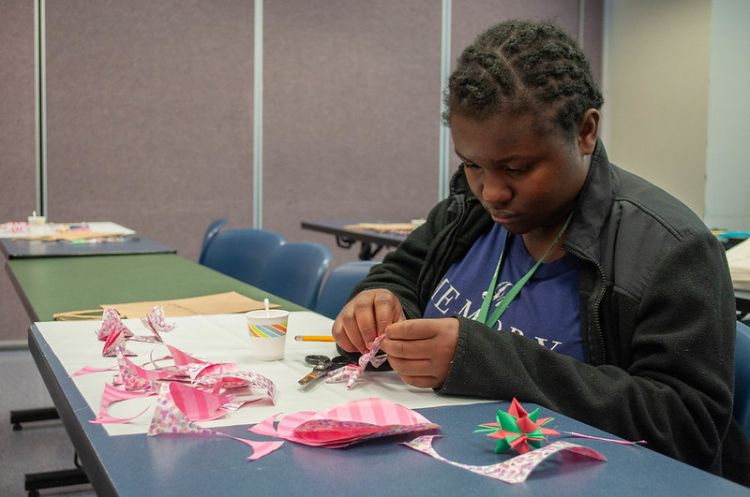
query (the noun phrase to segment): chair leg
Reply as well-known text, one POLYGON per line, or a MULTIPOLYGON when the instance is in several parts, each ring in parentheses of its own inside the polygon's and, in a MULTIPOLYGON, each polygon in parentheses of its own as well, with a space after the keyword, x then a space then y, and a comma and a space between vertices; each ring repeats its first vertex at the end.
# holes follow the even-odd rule
POLYGON ((75 454, 74 461, 76 468, 72 469, 25 474, 25 489, 28 493, 28 497, 39 497, 39 490, 51 488, 64 487, 89 483, 89 479, 81 467, 77 454, 75 454))
POLYGON ((53 407, 49 408, 41 408, 10 411, 10 422, 12 425, 14 431, 18 431, 23 428, 21 423, 24 423, 38 421, 60 419, 57 410, 53 407))

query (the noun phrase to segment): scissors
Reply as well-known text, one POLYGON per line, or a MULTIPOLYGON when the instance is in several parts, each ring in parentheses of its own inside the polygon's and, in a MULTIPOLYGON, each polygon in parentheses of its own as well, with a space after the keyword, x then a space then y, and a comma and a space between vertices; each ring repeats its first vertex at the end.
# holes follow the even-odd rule
POLYGON ((326 375, 330 371, 337 369, 351 363, 351 360, 342 356, 338 356, 331 358, 324 355, 307 355, 305 358, 305 363, 309 365, 313 366, 312 371, 299 380, 298 383, 303 386, 307 386, 326 375))

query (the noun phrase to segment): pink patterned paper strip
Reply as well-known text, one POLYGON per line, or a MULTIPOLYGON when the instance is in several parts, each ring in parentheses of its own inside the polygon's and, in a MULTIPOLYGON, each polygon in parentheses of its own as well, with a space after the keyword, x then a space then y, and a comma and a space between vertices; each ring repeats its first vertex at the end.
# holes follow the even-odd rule
POLYGON ((148 406, 139 413, 133 416, 128 417, 124 418, 113 417, 106 413, 98 415, 94 420, 88 421, 92 424, 123 424, 128 423, 139 417, 149 410, 148 406))
POLYGON ((136 415, 124 418, 118 418, 110 416, 108 412, 108 408, 112 403, 131 399, 144 397, 149 395, 149 393, 143 392, 132 392, 121 390, 109 384, 105 384, 104 390, 102 396, 102 400, 99 412, 95 419, 90 421, 92 424, 102 424, 125 423, 129 422, 145 413, 149 409, 148 407, 136 415))
POLYGON ((562 441, 558 441, 546 446, 526 453, 497 464, 482 466, 464 464, 449 460, 439 455, 432 446, 432 441, 436 436, 426 435, 405 443, 406 446, 454 466, 462 468, 477 474, 512 484, 524 482, 532 471, 544 460, 559 452, 566 452, 600 461, 606 461, 605 457, 594 449, 562 441))
POLYGON ((194 382, 203 376, 207 376, 220 377, 229 373, 235 372, 238 368, 236 364, 232 363, 196 363, 188 365, 188 371, 190 379, 194 382))
POLYGON ((117 358, 119 370, 116 381, 124 385, 125 388, 130 391, 139 390, 145 390, 149 391, 153 389, 153 380, 146 374, 144 370, 133 363, 124 356, 119 348, 117 351, 117 358))
POLYGON ((184 352, 176 347, 168 344, 165 344, 169 351, 174 362, 178 366, 187 366, 190 364, 209 364, 208 362, 197 358, 189 354, 184 352))
POLYGON ((77 370, 70 374, 71 378, 88 374, 103 372, 112 371, 116 369, 116 367, 101 368, 88 366, 85 366, 77 370))
POLYGON ((27 222, 7 222, 0 225, 0 231, 8 233, 21 233, 29 231, 29 226, 27 222))
POLYGON ((624 445, 632 445, 647 444, 646 440, 633 441, 621 440, 609 438, 599 437, 573 432, 562 431, 561 433, 570 435, 574 437, 582 438, 613 443, 624 445))
POLYGON ((170 393, 169 384, 164 383, 161 387, 157 401, 155 411, 150 423, 147 435, 152 436, 164 434, 185 434, 189 433, 200 434, 214 434, 211 430, 203 428, 188 419, 186 415, 176 405, 170 393))
POLYGON ((222 436, 236 440, 250 446, 253 450, 253 454, 246 459, 253 461, 257 460, 280 448, 285 442, 271 441, 255 441, 233 436, 231 435, 220 432, 216 432, 216 434, 222 436))

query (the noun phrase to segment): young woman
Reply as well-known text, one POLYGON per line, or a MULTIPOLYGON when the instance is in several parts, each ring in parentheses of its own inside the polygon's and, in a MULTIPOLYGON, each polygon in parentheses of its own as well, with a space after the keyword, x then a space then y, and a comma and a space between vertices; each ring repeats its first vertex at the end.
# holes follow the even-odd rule
POLYGON ((435 388, 440 393, 534 402, 628 439, 646 439, 650 448, 729 478, 750 483, 750 447, 732 417, 735 320, 733 291, 722 247, 691 210, 662 190, 610 163, 598 136, 602 99, 581 49, 567 34, 552 24, 512 21, 493 26, 463 52, 448 85, 446 117, 461 164, 451 182, 451 196, 434 207, 426 222, 369 274, 334 323, 333 333, 339 347, 349 352, 364 352, 376 336, 386 334, 381 348, 388 354, 390 366, 410 385, 435 388))

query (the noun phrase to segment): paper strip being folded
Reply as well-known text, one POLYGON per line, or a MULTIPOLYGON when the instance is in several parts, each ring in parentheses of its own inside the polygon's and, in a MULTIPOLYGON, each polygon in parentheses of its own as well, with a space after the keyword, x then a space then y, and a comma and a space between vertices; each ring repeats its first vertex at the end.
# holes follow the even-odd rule
POLYGON ((599 461, 606 461, 605 457, 594 449, 562 441, 558 441, 539 449, 534 450, 497 464, 482 466, 464 464, 449 460, 438 454, 432 446, 432 441, 435 436, 427 436, 419 437, 403 445, 426 454, 434 458, 447 463, 470 471, 474 473, 512 484, 524 482, 535 468, 546 459, 559 452, 565 452, 599 461))

